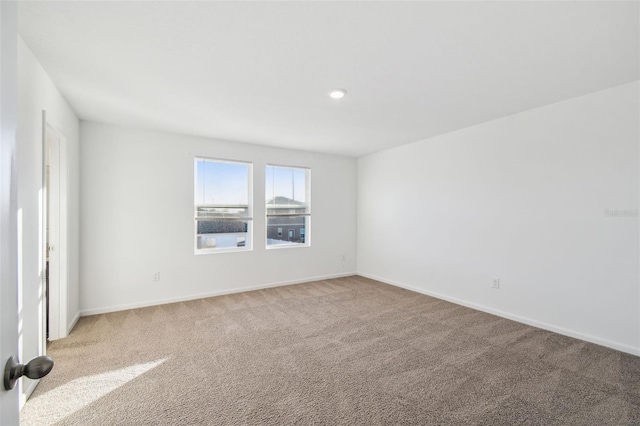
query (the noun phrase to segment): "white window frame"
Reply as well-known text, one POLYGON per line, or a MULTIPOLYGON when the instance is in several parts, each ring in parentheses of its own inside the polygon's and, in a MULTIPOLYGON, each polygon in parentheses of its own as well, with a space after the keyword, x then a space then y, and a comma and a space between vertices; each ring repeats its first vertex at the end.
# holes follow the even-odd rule
MULTIPOLYGON (((212 254, 236 252, 244 252, 253 250, 253 163, 245 161, 215 158, 202 156, 194 156, 194 185, 193 189, 194 211, 194 254, 198 255, 205 254, 212 254), (198 174, 198 161, 202 160, 221 163, 246 165, 248 169, 247 177, 248 181, 247 208, 247 216, 240 217, 236 218, 247 222, 247 234, 244 246, 226 247, 198 248, 198 224, 199 220, 197 219, 198 205, 196 202, 196 193, 198 174)), ((227 220, 234 220, 232 219, 224 219, 227 220)))
MULTIPOLYGON (((311 189, 311 167, 296 166, 268 163, 264 166, 265 180, 265 228, 264 241, 266 250, 272 250, 296 248, 306 248, 311 247, 311 218, 312 214, 311 189), (306 172, 307 176, 305 187, 306 195, 305 193, 307 213, 301 214, 295 214, 294 216, 305 216, 305 243, 288 243, 284 242, 279 244, 268 245, 269 217, 273 217, 277 215, 270 215, 268 206, 266 203, 268 200, 266 196, 266 192, 269 182, 266 182, 266 171, 268 167, 285 168, 289 169, 302 170, 306 172)), ((286 226, 280 225, 283 229, 283 237, 285 234, 285 227, 288 235, 288 229, 286 226)))

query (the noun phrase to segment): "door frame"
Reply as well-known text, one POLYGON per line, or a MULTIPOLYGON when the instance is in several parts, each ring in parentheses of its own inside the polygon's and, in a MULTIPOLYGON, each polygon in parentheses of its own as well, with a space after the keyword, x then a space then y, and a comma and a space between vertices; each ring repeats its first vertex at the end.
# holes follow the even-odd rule
MULTIPOLYGON (((41 292, 48 298, 43 305, 42 339, 44 347, 46 347, 46 312, 47 302, 49 306, 49 340, 54 340, 66 337, 69 331, 68 326, 68 178, 67 155, 67 141, 65 136, 57 127, 49 114, 43 109, 42 116, 42 148, 43 152, 42 171, 42 196, 41 203, 43 207, 40 220, 41 254, 43 261, 43 270, 41 282, 41 292), (47 199, 46 167, 49 162, 49 152, 57 151, 59 180, 59 193, 57 197, 58 212, 58 232, 59 240, 54 249, 57 254, 57 265, 49 264, 49 272, 53 268, 58 268, 58 278, 57 283, 50 280, 49 285, 49 294, 46 293, 47 225, 48 204, 47 199), (49 139, 53 142, 47 151, 48 141, 47 137, 49 133, 58 137, 49 139)), ((49 228, 56 224, 49 223, 49 228)))

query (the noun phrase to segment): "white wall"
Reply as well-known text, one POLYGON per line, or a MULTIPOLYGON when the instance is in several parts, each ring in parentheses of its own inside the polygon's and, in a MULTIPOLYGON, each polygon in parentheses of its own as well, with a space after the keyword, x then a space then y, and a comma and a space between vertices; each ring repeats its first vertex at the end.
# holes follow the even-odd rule
POLYGON ((241 290, 249 288, 356 273, 356 159, 334 156, 131 129, 83 121, 81 127, 83 173, 81 187, 81 243, 83 256, 81 270, 81 309, 84 315, 241 290), (194 156, 246 161, 254 163, 254 251, 194 255, 194 156), (311 247, 265 250, 264 167, 266 163, 310 167, 312 171, 312 200, 311 247), (153 282, 154 271, 160 271, 160 282, 153 282))
POLYGON ((513 115, 430 139, 363 157, 358 162, 358 272, 363 275, 403 286, 636 354, 640 353, 639 230, 637 211, 639 204, 639 86, 636 82, 513 115), (633 209, 632 217, 606 217, 605 209, 633 209), (493 277, 500 278, 500 290, 491 289, 493 277))
POLYGON ((23 352, 20 359, 27 360, 38 355, 42 349, 39 335, 41 298, 41 286, 40 242, 39 238, 40 222, 40 200, 42 185, 42 111, 46 109, 48 117, 67 139, 68 191, 68 233, 67 237, 69 253, 68 274, 69 283, 68 292, 68 322, 70 327, 79 313, 79 120, 23 40, 18 38, 18 110, 17 149, 18 171, 18 208, 22 223, 20 231, 22 236, 20 249, 19 280, 22 284, 22 309, 20 316, 22 323, 22 340, 23 352))

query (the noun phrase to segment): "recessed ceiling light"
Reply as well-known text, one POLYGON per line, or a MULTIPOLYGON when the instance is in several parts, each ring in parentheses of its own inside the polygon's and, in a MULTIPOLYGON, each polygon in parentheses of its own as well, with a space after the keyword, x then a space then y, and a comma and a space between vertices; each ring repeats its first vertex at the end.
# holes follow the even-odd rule
POLYGON ((344 89, 333 89, 329 94, 330 97, 334 99, 340 99, 344 97, 347 93, 348 92, 344 89))

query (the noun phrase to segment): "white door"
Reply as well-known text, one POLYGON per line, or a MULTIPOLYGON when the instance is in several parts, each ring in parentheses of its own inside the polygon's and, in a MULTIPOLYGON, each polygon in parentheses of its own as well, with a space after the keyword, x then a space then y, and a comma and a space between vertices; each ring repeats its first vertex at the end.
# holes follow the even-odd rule
MULTIPOLYGON (((15 158, 16 139, 17 83, 17 3, 0 1, 0 313, 0 367, 3 373, 9 357, 18 355, 17 243, 17 204, 15 158)), ((7 392, 0 383, 0 424, 10 426, 19 425, 19 409, 18 386, 7 392)))
POLYGON ((46 113, 43 122, 45 127, 46 167, 45 172, 48 176, 46 187, 46 220, 45 227, 47 247, 46 257, 48 265, 48 288, 47 295, 49 330, 49 340, 59 339, 67 336, 67 281, 66 254, 67 246, 66 237, 67 233, 66 220, 66 140, 63 135, 46 122, 46 113))

